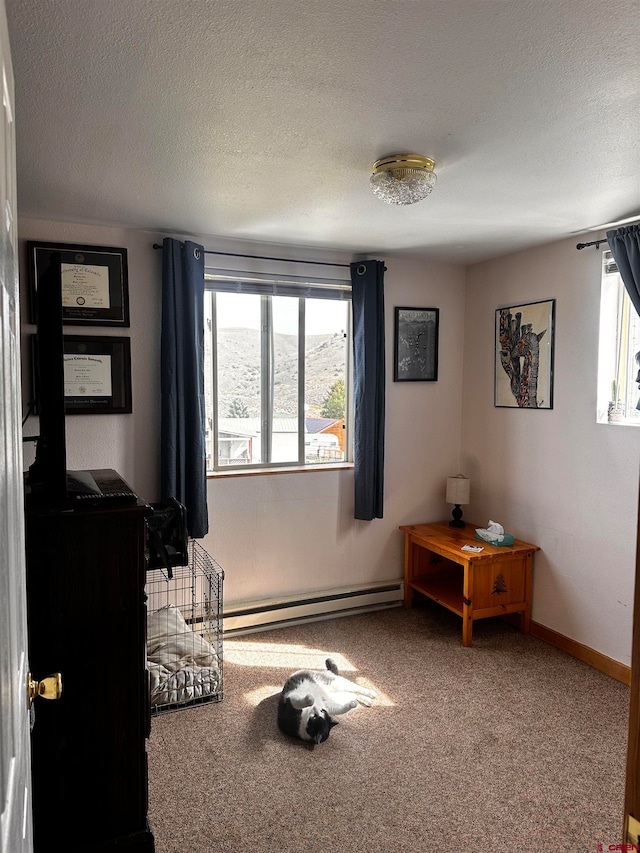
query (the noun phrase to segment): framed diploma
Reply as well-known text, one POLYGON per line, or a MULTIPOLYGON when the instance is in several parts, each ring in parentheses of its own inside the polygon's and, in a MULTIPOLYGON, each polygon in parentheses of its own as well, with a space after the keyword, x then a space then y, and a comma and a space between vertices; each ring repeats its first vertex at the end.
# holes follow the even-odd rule
MULTIPOLYGON (((64 393, 66 414, 120 414, 132 412, 130 337, 110 337, 64 335, 64 393)), ((36 335, 31 335, 34 371, 34 399, 38 398, 36 363, 38 356, 36 335)))
POLYGON ((63 323, 76 325, 111 326, 130 327, 129 312, 127 250, 123 248, 27 241, 28 266, 31 298, 31 321, 36 324, 35 309, 35 295, 51 264, 60 259, 61 270, 62 306, 63 323))

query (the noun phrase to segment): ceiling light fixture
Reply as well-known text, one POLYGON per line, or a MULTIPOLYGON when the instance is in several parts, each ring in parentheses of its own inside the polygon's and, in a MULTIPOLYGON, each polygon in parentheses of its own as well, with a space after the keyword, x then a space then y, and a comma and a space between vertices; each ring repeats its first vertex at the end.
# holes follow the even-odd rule
POLYGON ((373 193, 379 198, 389 204, 402 205, 409 205, 422 200, 430 194, 436 182, 436 175, 434 171, 435 164, 433 160, 425 156, 414 154, 395 154, 385 156, 374 163, 370 183, 373 193))

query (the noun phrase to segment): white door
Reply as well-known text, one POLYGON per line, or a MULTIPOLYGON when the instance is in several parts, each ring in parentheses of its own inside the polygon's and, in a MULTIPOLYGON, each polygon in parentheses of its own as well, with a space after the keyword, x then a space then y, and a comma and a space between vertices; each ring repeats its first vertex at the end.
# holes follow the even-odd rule
POLYGON ((13 116, 14 91, 5 3, 0 0, 0 62, 3 109, 0 130, 0 808, 0 853, 29 853, 33 850, 31 817, 30 734, 26 687, 28 669, 27 640, 21 424, 20 329, 16 222, 15 140, 13 116))

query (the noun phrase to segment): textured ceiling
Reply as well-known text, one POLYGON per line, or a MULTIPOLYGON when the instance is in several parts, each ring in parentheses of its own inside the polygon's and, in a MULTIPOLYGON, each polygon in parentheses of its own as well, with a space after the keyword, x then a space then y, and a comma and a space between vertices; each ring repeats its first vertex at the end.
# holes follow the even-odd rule
POLYGON ((472 262, 570 235, 640 213, 640 0, 286 0, 6 0, 16 91, 19 214, 23 216, 128 226, 172 233, 223 236, 286 244, 472 262), (414 152, 434 158, 439 181, 429 199, 409 207, 388 206, 374 197, 367 185, 375 159, 393 152, 414 152))

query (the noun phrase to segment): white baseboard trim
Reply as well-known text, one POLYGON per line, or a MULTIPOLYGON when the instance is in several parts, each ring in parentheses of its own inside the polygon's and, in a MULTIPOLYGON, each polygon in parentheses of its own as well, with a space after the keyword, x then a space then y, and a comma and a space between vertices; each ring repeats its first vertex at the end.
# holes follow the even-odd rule
POLYGON ((400 580, 363 585, 328 589, 300 595, 248 602, 231 603, 224 608, 223 623, 224 636, 246 634, 299 624, 401 606, 403 602, 404 583, 400 580))

